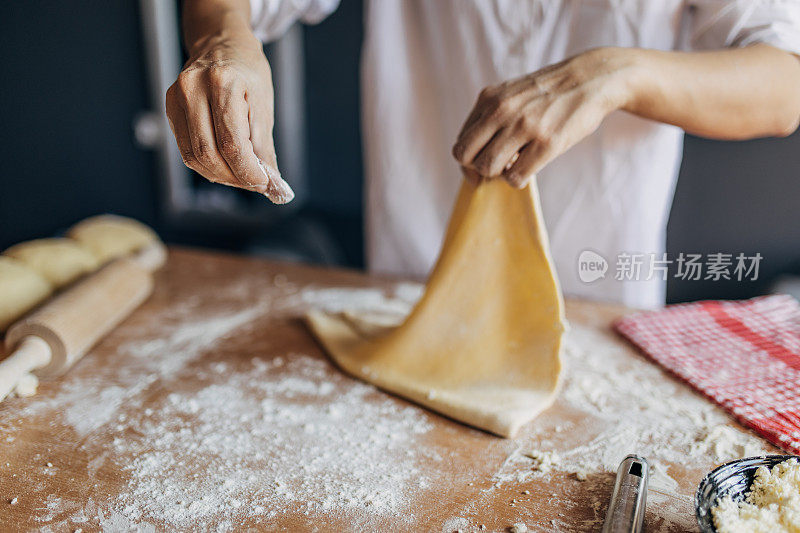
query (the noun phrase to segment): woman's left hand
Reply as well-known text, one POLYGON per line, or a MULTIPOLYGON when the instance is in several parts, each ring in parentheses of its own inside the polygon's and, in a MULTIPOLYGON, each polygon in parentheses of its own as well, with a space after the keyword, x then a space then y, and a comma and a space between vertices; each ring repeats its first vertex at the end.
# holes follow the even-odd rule
POLYGON ((625 106, 630 98, 630 79, 634 69, 624 49, 603 48, 589 51, 523 77, 486 88, 481 92, 453 147, 453 155, 464 168, 474 170, 483 178, 503 178, 516 187, 523 187, 532 176, 552 160, 593 132, 609 112, 625 106))

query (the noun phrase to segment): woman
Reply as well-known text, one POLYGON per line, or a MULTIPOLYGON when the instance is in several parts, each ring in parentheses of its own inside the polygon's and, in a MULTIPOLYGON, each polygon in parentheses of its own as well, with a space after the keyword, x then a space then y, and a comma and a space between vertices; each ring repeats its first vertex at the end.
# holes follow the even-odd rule
MULTIPOLYGON (((434 263, 463 169, 483 179, 505 179, 519 188, 535 174, 556 266, 565 294, 649 307, 663 305, 665 281, 649 270, 664 253, 666 221, 680 162, 683 131, 711 138, 732 139, 790 135, 800 117, 800 2, 783 0, 372 0, 367 9, 365 46, 362 60, 363 132, 366 166, 367 256, 370 270, 422 277, 434 263), (578 257, 590 249, 612 264, 622 254, 642 254, 639 279, 614 279, 613 273, 587 284, 578 277, 578 257)), ((292 190, 279 176, 271 135, 273 115, 270 71, 260 41, 277 38, 293 21, 316 22, 334 10, 339 0, 187 0, 184 9, 185 38, 191 58, 167 95, 167 112, 185 163, 210 180, 266 193, 275 202, 289 201, 292 190)))

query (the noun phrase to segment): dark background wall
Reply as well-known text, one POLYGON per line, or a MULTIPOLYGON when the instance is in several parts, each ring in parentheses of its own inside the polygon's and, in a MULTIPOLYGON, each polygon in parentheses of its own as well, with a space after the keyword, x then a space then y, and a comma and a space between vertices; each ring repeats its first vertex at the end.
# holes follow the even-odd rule
POLYGON ((150 153, 138 150, 134 145, 131 123, 134 115, 145 107, 145 87, 137 5, 133 2, 106 2, 97 0, 80 3, 33 0, 24 2, 3 2, 0 8, 0 47, 3 51, 0 97, 2 104, 2 138, 0 152, 0 248, 18 241, 51 234, 83 217, 102 212, 114 212, 137 217, 149 223, 155 223, 153 163, 150 153))
POLYGON ((360 98, 359 65, 362 36, 362 0, 344 0, 336 11, 321 24, 305 28, 308 140, 308 168, 311 190, 309 208, 322 217, 344 250, 344 255, 351 266, 363 266, 362 211, 362 168, 359 105, 360 98))
MULTIPOLYGON (((4 52, 0 91, 3 107, 3 132, 0 147, 0 248, 27 239, 56 234, 77 220, 103 211, 136 217, 156 227, 170 242, 199 242, 172 231, 159 216, 152 154, 135 146, 132 128, 133 116, 147 107, 141 37, 136 2, 85 1, 80 4, 34 0, 4 3, 0 10, 0 47, 4 52)), ((715 297, 746 297, 765 291, 775 277, 784 273, 800 274, 800 213, 797 208, 800 191, 800 134, 788 138, 736 143, 715 142, 689 137, 669 228, 670 253, 759 252, 764 256, 758 283, 670 281, 668 297, 673 301, 715 297)), ((362 32, 362 8, 360 0, 344 0, 337 12, 318 26, 305 28, 308 169, 311 193, 303 212, 323 223, 341 250, 344 264, 362 266, 361 243, 361 163, 358 106, 359 94, 358 65, 362 32)))
POLYGON ((679 253, 744 253, 749 256, 759 253, 763 256, 759 279, 753 282, 719 281, 677 281, 668 284, 668 300, 683 301, 701 298, 743 298, 766 292, 777 277, 786 274, 800 275, 800 151, 800 132, 783 139, 764 139, 745 142, 719 142, 687 136, 684 149, 684 157, 668 228, 668 250, 671 257, 679 253))

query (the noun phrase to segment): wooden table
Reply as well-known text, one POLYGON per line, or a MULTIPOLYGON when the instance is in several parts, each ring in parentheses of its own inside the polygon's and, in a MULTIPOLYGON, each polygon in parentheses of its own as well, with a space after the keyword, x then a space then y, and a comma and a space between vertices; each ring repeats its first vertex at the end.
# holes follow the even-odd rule
MULTIPOLYGON (((379 290, 393 291, 397 283, 356 273, 173 248, 167 266, 158 273, 155 294, 60 381, 43 383, 36 397, 6 400, 0 408, 0 530, 70 531, 261 529, 295 531, 303 530, 472 531, 502 531, 521 521, 532 531, 591 531, 600 529, 615 475, 607 467, 581 472, 557 461, 551 471, 536 471, 537 462, 525 456, 527 450, 553 449, 564 453, 617 423, 621 429, 630 422, 624 416, 615 422, 575 407, 575 394, 585 394, 568 379, 556 405, 526 427, 517 439, 505 440, 463 426, 347 378, 330 364, 299 318, 310 305, 338 304, 341 293, 329 288, 361 288, 361 300, 368 300, 379 290)), ((619 369, 601 379, 630 379, 631 388, 663 381, 673 397, 684 397, 734 429, 736 425, 626 345, 610 331, 609 325, 625 308, 584 302, 568 302, 567 315, 574 331, 614 348, 619 369)), ((687 453, 684 460, 658 461, 675 486, 652 490, 647 515, 647 531, 681 531, 694 529, 692 494, 702 476, 719 460, 710 452, 687 453)), ((630 392, 623 385, 600 405, 623 401, 630 392)), ((592 371, 573 361, 567 376, 592 376, 592 371)), ((676 457, 687 443, 655 442, 676 457)), ((630 450, 624 446, 612 451, 621 457, 630 450)))

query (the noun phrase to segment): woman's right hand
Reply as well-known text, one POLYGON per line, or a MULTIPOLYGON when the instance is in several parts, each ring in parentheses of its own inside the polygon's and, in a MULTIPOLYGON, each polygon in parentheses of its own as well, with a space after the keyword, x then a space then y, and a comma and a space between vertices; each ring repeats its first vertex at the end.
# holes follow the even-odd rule
POLYGON ((185 164, 211 181, 255 191, 264 194, 275 203, 283 204, 292 200, 295 195, 278 170, 272 134, 274 120, 273 91, 270 67, 264 55, 261 43, 252 34, 231 36, 212 35, 200 40, 192 46, 191 55, 177 79, 166 93, 166 110, 168 119, 185 164))

